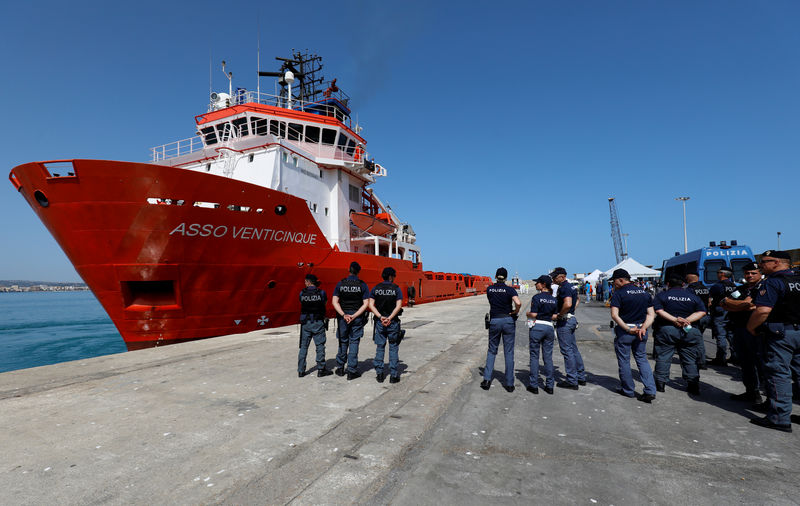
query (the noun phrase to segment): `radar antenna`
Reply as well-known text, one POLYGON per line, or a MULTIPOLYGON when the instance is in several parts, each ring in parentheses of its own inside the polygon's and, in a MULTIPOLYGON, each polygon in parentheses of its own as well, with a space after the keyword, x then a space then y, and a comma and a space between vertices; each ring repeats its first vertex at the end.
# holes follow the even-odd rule
POLYGON ((324 76, 318 73, 324 68, 321 62, 322 58, 318 55, 292 50, 292 58, 275 57, 275 59, 282 62, 280 70, 275 72, 258 71, 258 77, 279 77, 278 83, 281 87, 280 97, 288 101, 298 101, 302 102, 313 101, 317 95, 321 94, 324 90, 317 87, 324 82, 324 76), (290 72, 294 75, 295 83, 290 87, 284 78, 286 72, 290 72))

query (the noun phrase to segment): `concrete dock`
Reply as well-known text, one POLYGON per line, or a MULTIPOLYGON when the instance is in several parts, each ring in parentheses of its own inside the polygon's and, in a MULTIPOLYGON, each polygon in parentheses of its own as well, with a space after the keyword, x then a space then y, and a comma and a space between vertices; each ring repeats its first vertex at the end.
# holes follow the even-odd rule
MULTIPOLYGON (((590 375, 585 388, 535 396, 524 390, 528 367, 525 318, 518 321, 516 356, 517 390, 508 394, 496 380, 489 392, 478 389, 479 372, 486 355, 485 296, 407 308, 402 319, 408 334, 400 347, 401 383, 377 383, 371 366, 375 348, 368 325, 359 355, 362 378, 296 376, 298 325, 0 374, 2 466, 0 470, 0 504, 254 504, 447 503, 485 504, 487 500, 511 504, 552 503, 560 504, 725 503, 797 504, 800 500, 798 430, 792 435, 752 426, 747 418, 757 415, 727 396, 742 391, 735 367, 702 370, 702 397, 688 398, 676 363, 667 389, 651 405, 616 395, 617 377, 607 308, 596 302, 579 308, 578 342, 590 375)), ((328 368, 333 369, 337 341, 330 331, 327 346, 328 368)), ((554 361, 560 372, 564 365, 556 346, 554 361)), ((496 367, 503 372, 502 351, 496 367)), ((308 363, 313 367, 313 344, 308 363)))

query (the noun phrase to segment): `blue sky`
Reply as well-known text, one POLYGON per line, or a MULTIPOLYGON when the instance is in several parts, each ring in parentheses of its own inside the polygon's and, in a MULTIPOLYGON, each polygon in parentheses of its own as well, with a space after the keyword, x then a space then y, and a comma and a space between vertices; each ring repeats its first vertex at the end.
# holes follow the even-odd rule
MULTIPOLYGON (((4 174, 18 164, 46 159, 89 158, 146 161, 149 147, 193 136, 193 116, 206 111, 210 55, 214 90, 228 87, 218 63, 227 59, 236 86, 255 88, 257 33, 261 35, 262 69, 275 66, 273 58, 305 47, 325 58, 325 77, 332 78, 350 95, 370 152, 390 173, 374 187, 382 199, 416 229, 426 269, 492 274, 499 264, 530 278, 561 264, 572 274, 614 265, 607 197, 615 196, 631 256, 643 263, 656 266, 684 246, 680 195, 691 196, 687 206, 689 249, 714 241, 736 239, 758 251, 775 247, 777 230, 784 248, 799 247, 796 207, 800 122, 800 2, 723 1, 419 2, 123 2, 39 2, 10 4, 0 22, 1 92, 5 121, 0 122, 4 174)), ((75 271, 29 207, 8 182, 0 185, 0 279, 79 280, 75 271)))

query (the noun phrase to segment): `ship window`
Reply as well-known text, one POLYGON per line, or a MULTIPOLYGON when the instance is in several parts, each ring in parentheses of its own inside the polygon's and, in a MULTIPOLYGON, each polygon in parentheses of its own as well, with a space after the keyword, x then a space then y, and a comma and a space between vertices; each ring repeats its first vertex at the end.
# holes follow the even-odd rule
POLYGON ((206 171, 209 172, 210 172, 211 168, 211 163, 207 163, 206 166, 206 171))
POLYGON ((341 134, 338 139, 338 143, 337 144, 340 149, 344 150, 348 140, 349 140, 347 136, 343 134, 341 134))
POLYGON ((231 137, 231 127, 230 123, 225 122, 217 125, 219 140, 222 142, 229 140, 231 137))
POLYGON ((294 167, 298 167, 299 163, 299 161, 297 157, 292 157, 293 159, 293 163, 294 167))
POLYGON ((325 128, 322 131, 322 137, 321 142, 325 145, 334 145, 336 140, 336 136, 337 132, 334 130, 325 128))
POLYGON ((266 136, 268 133, 268 120, 264 118, 253 118, 252 123, 252 129, 253 133, 262 136, 266 136))
POLYGON ((305 133, 306 137, 306 141, 309 142, 318 143, 320 139, 320 128, 313 126, 306 126, 305 133))
POLYGON ((212 126, 201 129, 201 132, 204 137, 205 145, 211 145, 217 143, 217 139, 216 132, 213 126, 212 126))
POLYGON ((359 201, 360 193, 359 188, 353 185, 349 185, 349 199, 354 202, 358 202, 359 201))
POLYGON ((325 216, 328 216, 329 209, 330 208, 326 207, 324 209, 325 216))
POLYGON ((313 212, 315 213, 319 211, 317 211, 317 207, 318 207, 316 203, 314 203, 313 206, 313 212))
POLYGON ((270 120, 270 134, 274 135, 274 136, 282 138, 286 137, 286 123, 274 120, 270 120))
POLYGON ((232 121, 234 129, 235 134, 240 137, 249 135, 248 130, 247 118, 239 118, 232 121))
POLYGON ((303 141, 303 125, 294 123, 288 123, 288 140, 303 141))
POLYGON ((353 155, 356 144, 355 143, 352 139, 349 139, 348 141, 346 153, 351 156, 353 155))
POLYGON ((254 155, 255 154, 251 153, 248 158, 248 162, 252 163, 254 160, 254 155))

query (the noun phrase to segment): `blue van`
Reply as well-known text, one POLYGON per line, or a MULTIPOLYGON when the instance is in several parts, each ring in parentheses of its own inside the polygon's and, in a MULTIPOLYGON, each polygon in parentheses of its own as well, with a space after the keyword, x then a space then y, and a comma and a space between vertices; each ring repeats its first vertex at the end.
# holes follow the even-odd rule
POLYGON ((698 273, 701 282, 708 286, 712 285, 717 282, 717 271, 725 265, 733 270, 733 280, 738 281, 743 279, 743 267, 750 262, 754 262, 755 258, 749 246, 739 245, 733 240, 729 246, 725 241, 721 241, 719 246, 714 242, 710 242, 708 247, 704 247, 684 254, 679 254, 663 261, 661 279, 664 284, 671 275, 676 274, 683 278, 687 273, 694 272, 698 273))

